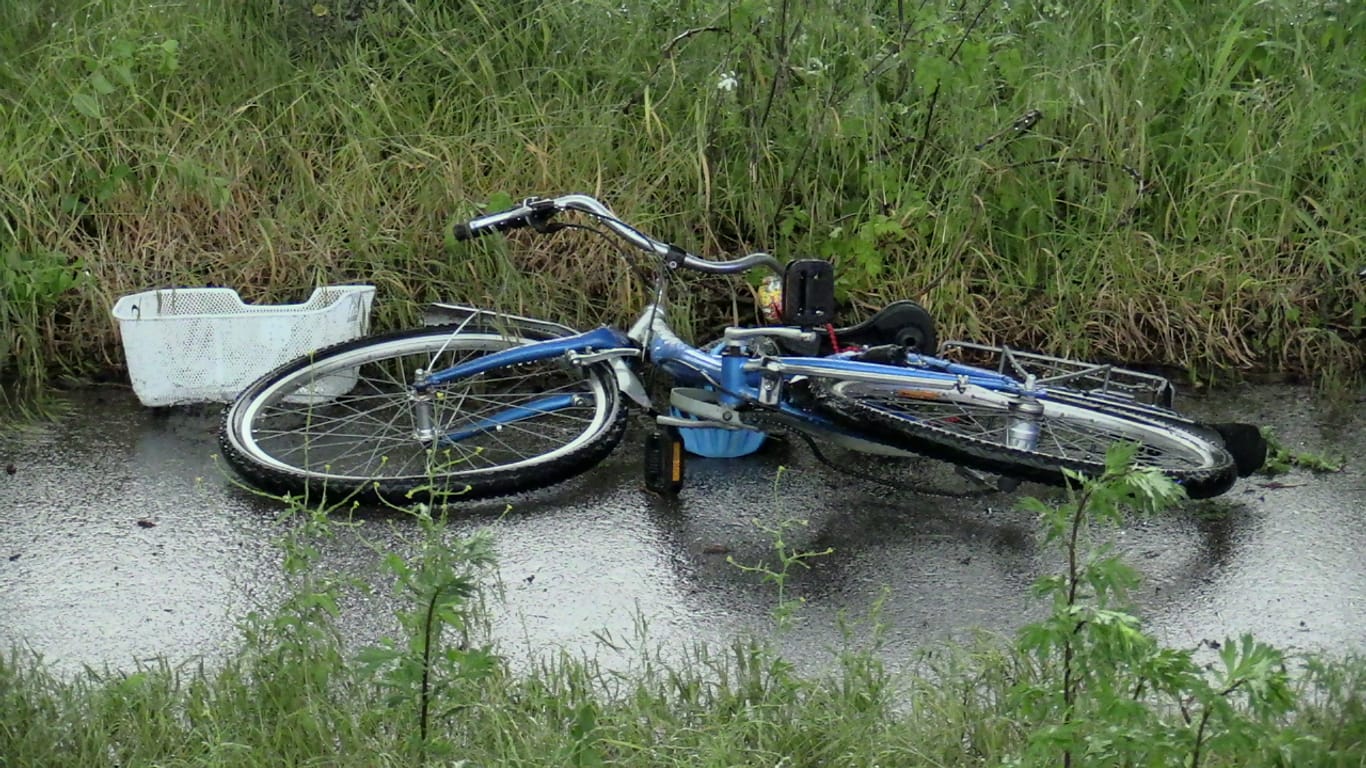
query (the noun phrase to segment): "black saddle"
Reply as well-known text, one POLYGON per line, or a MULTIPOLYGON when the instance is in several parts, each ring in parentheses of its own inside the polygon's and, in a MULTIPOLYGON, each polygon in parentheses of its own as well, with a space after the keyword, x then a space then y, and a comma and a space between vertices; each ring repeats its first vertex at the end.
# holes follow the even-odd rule
POLYGON ((908 300, 897 301, 885 307, 869 318, 855 325, 824 331, 834 319, 835 301, 833 268, 829 262, 815 259, 791 261, 784 271, 782 317, 785 324, 815 330, 820 338, 816 344, 788 343, 783 345, 791 355, 825 355, 846 347, 876 347, 892 345, 913 353, 932 354, 937 353, 938 341, 934 321, 928 312, 916 302, 908 300))
POLYGON ((831 333, 818 327, 813 328, 818 337, 815 343, 782 342, 786 354, 809 356, 824 356, 834 352, 836 343, 841 350, 850 347, 868 348, 894 346, 908 352, 931 355, 938 350, 938 339, 934 321, 929 312, 916 302, 909 300, 900 300, 890 304, 860 323, 834 329, 832 342, 831 333))
MULTIPOLYGON (((887 345, 894 345, 915 353, 932 355, 938 351, 938 338, 933 318, 922 306, 912 300, 900 300, 888 305, 869 318, 858 324, 836 329, 833 334, 840 347, 850 346, 871 347, 887 345)), ((827 333, 826 344, 830 343, 827 333)))

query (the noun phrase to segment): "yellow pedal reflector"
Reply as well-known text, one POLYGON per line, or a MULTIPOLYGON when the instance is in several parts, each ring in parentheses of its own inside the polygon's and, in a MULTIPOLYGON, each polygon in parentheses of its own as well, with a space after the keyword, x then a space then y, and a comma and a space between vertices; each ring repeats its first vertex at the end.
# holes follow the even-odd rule
POLYGON ((644 478, 646 487, 652 491, 664 494, 676 494, 682 487, 685 471, 685 453, 681 436, 676 428, 667 426, 655 430, 646 436, 644 448, 644 478))

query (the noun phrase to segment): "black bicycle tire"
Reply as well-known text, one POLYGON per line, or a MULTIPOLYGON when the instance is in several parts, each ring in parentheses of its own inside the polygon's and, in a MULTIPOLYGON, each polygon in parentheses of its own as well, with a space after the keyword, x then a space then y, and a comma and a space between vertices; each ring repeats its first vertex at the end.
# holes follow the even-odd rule
POLYGON ((1131 413, 1193 433, 1225 448, 1234 459, 1238 477, 1247 477, 1262 469, 1266 460, 1267 446, 1256 425, 1244 423, 1212 423, 1196 421, 1171 410, 1160 406, 1139 402, 1131 402, 1103 395, 1097 397, 1085 391, 1050 389, 1050 398, 1065 401, 1069 399, 1096 400, 1107 406, 1126 413, 1131 413))
MULTIPOLYGON (((907 419, 836 391, 841 381, 837 379, 812 379, 810 389, 817 408, 836 421, 915 452, 979 470, 1059 487, 1069 483, 1065 469, 1087 476, 1096 476, 1105 470, 1103 462, 1055 456, 1009 446, 939 428, 932 423, 907 419)), ((1131 425, 1136 431, 1162 432, 1174 439, 1203 444, 1210 456, 1209 465, 1190 469, 1162 468, 1165 475, 1184 487, 1189 498, 1210 498, 1226 492, 1238 479, 1237 468, 1232 457, 1220 443, 1199 432, 1178 426, 1170 420, 1142 416, 1133 411, 1114 407, 1069 391, 1058 403, 1131 425)))
MULTIPOLYGON (((448 337, 453 329, 447 326, 433 326, 378 334, 337 344, 284 364, 252 382, 224 411, 219 430, 219 448, 226 462, 251 485, 268 492, 322 499, 344 498, 373 503, 406 504, 416 500, 409 495, 429 486, 434 478, 427 475, 379 479, 343 480, 277 468, 261 461, 237 444, 240 413, 252 400, 286 378, 341 355, 368 347, 408 339, 448 337)), ((628 412, 609 363, 599 362, 583 366, 585 377, 598 377, 601 388, 608 398, 607 417, 594 435, 573 451, 551 461, 506 469, 492 469, 461 478, 458 492, 443 495, 442 501, 471 501, 535 490, 557 484, 587 471, 609 455, 624 436, 628 412)), ((467 324, 458 330, 468 334, 507 334, 510 330, 467 324)), ((517 337, 534 341, 553 337, 543 331, 517 328, 517 337)), ((440 476, 448 479, 470 473, 456 473, 440 476)))

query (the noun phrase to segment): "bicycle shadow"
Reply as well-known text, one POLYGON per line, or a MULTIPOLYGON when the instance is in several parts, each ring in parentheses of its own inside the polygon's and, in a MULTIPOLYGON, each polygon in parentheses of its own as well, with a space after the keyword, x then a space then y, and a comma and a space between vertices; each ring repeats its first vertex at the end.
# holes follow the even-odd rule
MULTIPOLYGON (((916 647, 944 638, 961 638, 976 631, 1010 632, 1041 614, 1031 588, 1036 579, 1061 567, 1060 551, 1040 544, 1035 519, 1017 506, 1024 493, 1055 499, 1062 491, 1044 486, 1023 485, 1017 493, 973 498, 896 491, 868 481, 846 478, 788 449, 736 460, 690 462, 688 485, 679 499, 655 499, 653 519, 675 554, 671 559, 701 612, 715 612, 718 603, 751 617, 772 614, 778 600, 771 574, 783 573, 784 555, 774 548, 780 535, 788 557, 797 553, 817 553, 789 566, 783 580, 787 599, 800 600, 807 641, 833 648, 846 641, 838 628, 847 616, 878 610, 893 644, 916 647)), ((1220 502, 1225 509, 1218 517, 1201 513, 1211 506, 1203 501, 1102 533, 1147 579, 1134 596, 1139 609, 1180 600, 1213 578, 1237 553, 1237 502, 1220 502)), ((952 467, 928 460, 911 464, 918 478, 952 489, 955 477, 952 467)))

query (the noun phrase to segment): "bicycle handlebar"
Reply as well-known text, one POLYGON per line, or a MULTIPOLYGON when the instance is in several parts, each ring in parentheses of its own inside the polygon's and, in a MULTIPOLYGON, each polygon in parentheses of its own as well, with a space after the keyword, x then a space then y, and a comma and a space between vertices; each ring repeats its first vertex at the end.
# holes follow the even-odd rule
POLYGON ((553 198, 528 198, 514 208, 481 216, 453 226, 453 236, 458 241, 468 240, 494 232, 505 232, 528 226, 542 228, 557 212, 574 211, 586 214, 598 220, 623 239, 640 249, 663 258, 671 268, 681 267, 712 274, 732 274, 763 266, 780 275, 784 267, 772 256, 764 252, 753 253, 733 260, 708 260, 694 255, 675 245, 651 238, 620 219, 604 204, 592 197, 582 194, 572 194, 553 198))

